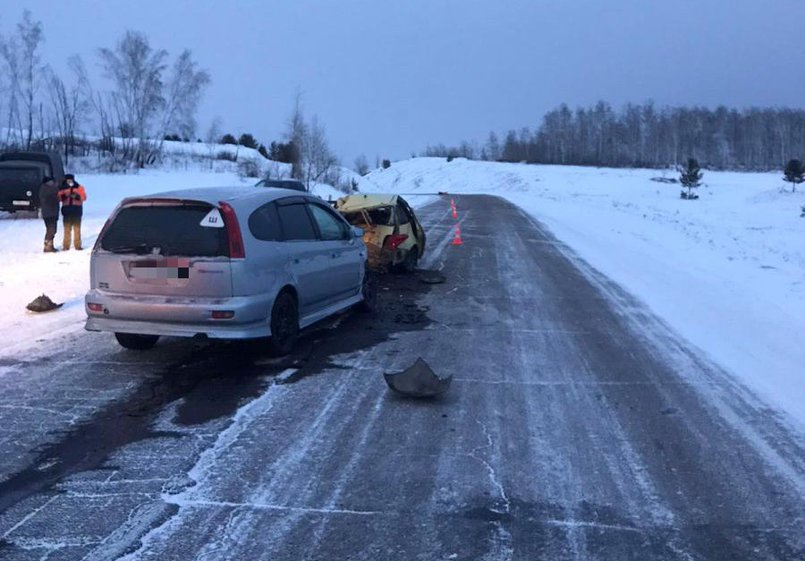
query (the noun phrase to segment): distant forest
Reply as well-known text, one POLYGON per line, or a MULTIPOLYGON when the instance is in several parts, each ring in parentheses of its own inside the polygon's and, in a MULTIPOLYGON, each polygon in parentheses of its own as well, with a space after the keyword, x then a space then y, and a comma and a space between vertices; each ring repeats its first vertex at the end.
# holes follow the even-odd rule
POLYGON ((805 159, 805 111, 785 108, 751 108, 742 110, 719 107, 714 110, 700 107, 667 107, 659 110, 650 102, 642 105, 628 104, 619 111, 602 101, 591 107, 572 110, 564 104, 546 114, 537 130, 509 131, 502 139, 492 131, 483 146, 477 142, 463 142, 454 148, 443 145, 429 146, 423 154, 427 156, 458 157, 499 161, 590 166, 663 168, 676 167, 692 157, 697 159, 702 167, 712 169, 761 170, 782 169, 791 158, 805 159))

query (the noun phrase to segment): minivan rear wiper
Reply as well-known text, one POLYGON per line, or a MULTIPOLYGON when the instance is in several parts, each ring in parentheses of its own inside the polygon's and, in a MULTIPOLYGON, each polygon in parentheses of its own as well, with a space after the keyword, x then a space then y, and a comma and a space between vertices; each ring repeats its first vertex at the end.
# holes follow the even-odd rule
POLYGON ((143 244, 132 245, 128 246, 114 246, 110 248, 105 248, 108 252, 123 254, 128 253, 132 253, 140 255, 150 254, 156 246, 148 244, 143 243, 143 244))

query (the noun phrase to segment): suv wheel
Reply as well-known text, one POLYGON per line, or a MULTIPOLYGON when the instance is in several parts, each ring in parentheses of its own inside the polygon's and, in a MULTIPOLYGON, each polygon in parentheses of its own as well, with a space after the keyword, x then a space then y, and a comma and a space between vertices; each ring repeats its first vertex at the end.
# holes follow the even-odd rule
POLYGON ((146 335, 122 333, 115 333, 115 336, 119 344, 126 349, 135 350, 148 350, 155 346, 155 345, 159 339, 159 335, 146 335))
POLYGON ((281 292, 276 299, 271 314, 270 326, 271 330, 271 337, 269 341, 269 349, 271 353, 276 356, 282 356, 290 353, 296 341, 299 331, 299 325, 298 308, 296 300, 289 292, 281 292))

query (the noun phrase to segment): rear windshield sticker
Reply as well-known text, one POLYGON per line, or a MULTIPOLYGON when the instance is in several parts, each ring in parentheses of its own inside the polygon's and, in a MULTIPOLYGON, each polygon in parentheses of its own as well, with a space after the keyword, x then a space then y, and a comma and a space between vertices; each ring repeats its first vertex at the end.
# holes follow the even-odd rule
POLYGON ((203 227, 214 228, 223 228, 224 224, 222 216, 217 208, 213 208, 202 220, 199 225, 203 227))

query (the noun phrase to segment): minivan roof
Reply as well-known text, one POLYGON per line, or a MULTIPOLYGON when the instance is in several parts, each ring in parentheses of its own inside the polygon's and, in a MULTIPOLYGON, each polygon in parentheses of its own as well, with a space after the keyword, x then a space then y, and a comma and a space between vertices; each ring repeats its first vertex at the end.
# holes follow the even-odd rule
POLYGON ((151 199, 177 199, 198 201, 216 205, 221 201, 232 202, 243 202, 253 199, 263 202, 267 202, 289 196, 305 196, 312 199, 318 198, 312 195, 294 190, 277 188, 266 188, 256 189, 252 186, 230 186, 228 187, 214 187, 194 188, 162 192, 130 198, 126 200, 151 199))

